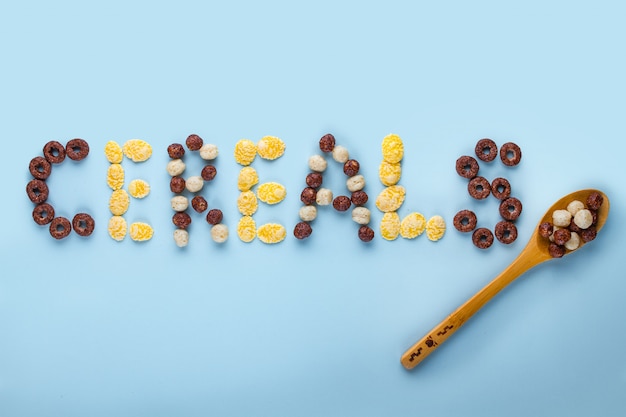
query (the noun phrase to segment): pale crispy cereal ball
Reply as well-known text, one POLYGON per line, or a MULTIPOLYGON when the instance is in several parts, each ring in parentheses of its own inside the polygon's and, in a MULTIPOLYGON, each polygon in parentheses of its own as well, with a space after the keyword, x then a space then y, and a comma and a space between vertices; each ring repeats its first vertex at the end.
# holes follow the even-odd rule
POLYGON ((325 171, 327 167, 327 163, 325 159, 320 155, 314 155, 309 158, 308 164, 310 169, 316 172, 321 172, 325 171))
POLYGON ((401 222, 399 216, 396 212, 385 212, 381 220, 380 227, 381 236, 387 240, 395 240, 400 233, 401 227, 401 222))
POLYGON ((241 191, 247 191, 251 189, 255 185, 258 183, 259 179, 257 172, 253 167, 248 166, 242 168, 239 173, 238 180, 238 189, 241 191))
POLYGON ((113 141, 108 141, 105 145, 104 151, 107 159, 110 163, 114 164, 118 164, 122 162, 123 158, 123 154, 121 146, 117 142, 113 141))
POLYGON ((189 232, 183 229, 176 229, 173 234, 174 239, 175 243, 178 247, 185 247, 188 245, 189 239, 189 232))
POLYGON ((130 199, 128 194, 124 189, 114 190, 110 198, 109 206, 111 213, 116 216, 120 216, 124 214, 129 209, 130 199))
POLYGON ((171 206, 174 211, 178 212, 182 212, 186 210, 189 206, 189 201, 187 197, 183 196, 176 196, 171 199, 171 206))
POLYGON ((572 218, 572 214, 567 210, 561 210, 563 209, 559 210, 555 210, 552 215, 553 221, 553 225, 556 226, 561 227, 565 227, 569 226, 570 223, 572 218))
POLYGON ((127 225, 126 221, 123 217, 119 216, 114 216, 110 218, 108 225, 108 232, 111 238, 117 241, 121 241, 125 238, 127 231, 127 225))
POLYGON ((585 204, 578 200, 574 200, 568 204, 567 209, 571 214, 573 217, 579 211, 585 208, 585 204))
POLYGON ((357 207, 352 210, 352 220, 358 224, 362 225, 366 225, 369 224, 371 216, 370 210, 364 207, 357 207))
POLYGON ((202 177, 200 176, 192 176, 188 178, 187 179, 185 185, 187 190, 192 193, 195 193, 201 191, 204 185, 204 181, 202 177))
POLYGON ((332 190, 325 188, 321 188, 317 191, 316 198, 316 203, 321 206, 323 206, 330 205, 333 201, 333 194, 332 190))
POLYGON ((571 236, 569 240, 564 244, 565 248, 569 250, 576 250, 580 245, 580 236, 575 232, 571 232, 571 236))
POLYGON ((282 185, 278 183, 274 182, 262 183, 258 188, 257 193, 258 199, 265 203, 270 204, 276 204, 284 200, 286 196, 286 188, 282 185))
POLYGON ((382 183, 386 186, 390 186, 394 185, 398 183, 401 177, 401 164, 397 163, 393 164, 383 160, 379 167, 379 178, 382 183))
POLYGON ((123 147, 123 152, 126 157, 130 159, 134 162, 141 162, 145 161, 151 157, 152 153, 152 148, 150 144, 143 140, 137 139, 131 139, 126 142, 123 147))
POLYGON ((444 219, 440 215, 435 215, 428 220, 426 224, 426 233, 429 240, 433 241, 437 241, 441 239, 444 235, 446 230, 446 224, 444 219))
POLYGON ((141 199, 146 197, 150 192, 150 186, 145 180, 139 179, 135 179, 130 182, 128 186, 128 190, 131 196, 135 198, 141 199))
POLYGON ((226 225, 220 223, 211 227, 211 236, 213 240, 217 243, 224 243, 228 238, 229 233, 226 225))
POLYGON ((255 158, 257 153, 257 149, 255 144, 251 141, 247 139, 241 139, 235 144, 234 155, 236 162, 240 164, 245 166, 249 165, 253 162, 255 158))
POLYGON ((383 139, 382 144, 382 155, 384 160, 392 164, 398 163, 402 160, 404 153, 404 148, 402 140, 399 136, 394 134, 390 134, 383 139))
POLYGON ((247 216, 251 216, 257 211, 258 207, 258 203, 256 195, 251 191, 245 191, 241 192, 237 200, 237 205, 239 210, 242 215, 247 216))
POLYGON ((587 229, 592 225, 593 221, 593 216, 589 209, 583 209, 578 211, 574 217, 574 223, 581 229, 587 229))
POLYGON ((282 140, 277 137, 270 136, 266 136, 258 141, 257 146, 257 151, 260 157, 264 159, 271 160, 277 159, 283 155, 285 151, 285 144, 282 140))
POLYGON ((347 187, 350 192, 353 192, 361 190, 365 187, 366 183, 364 177, 364 176, 359 174, 351 177, 347 179, 346 183, 347 187))
POLYGON ((268 223, 261 226, 257 229, 257 238, 264 243, 269 244, 273 244, 278 243, 285 239, 286 235, 286 231, 285 227, 279 224, 272 223, 268 223))
POLYGON ((184 162, 180 159, 175 159, 170 161, 169 161, 166 167, 168 174, 173 177, 182 175, 182 174, 185 170, 186 166, 184 162))
POLYGON ((333 159, 337 162, 343 164, 349 160, 349 154, 348 149, 344 147, 339 145, 337 145, 333 148, 332 155, 333 159))
POLYGON ((399 185, 393 185, 395 186, 390 186, 383 189, 376 199, 375 203, 378 209, 383 212, 391 212, 395 211, 400 208, 404 201, 406 192, 404 187, 399 185))
POLYGON ((299 211, 299 216, 302 221, 304 221, 309 222, 314 220, 317 216, 317 209, 315 206, 311 205, 308 205, 301 207, 299 211))
POLYGON ((121 189, 124 184, 125 178, 125 173, 124 169, 121 164, 117 163, 112 163, 109 167, 107 171, 107 184, 112 190, 116 190, 121 189))
POLYGON ((149 224, 141 222, 135 222, 130 225, 129 232, 130 236, 133 241, 146 241, 151 239, 154 233, 153 228, 149 224))
POLYGON ((251 216, 244 216, 238 221, 237 233, 240 239, 244 242, 248 243, 255 239, 257 231, 256 228, 256 223, 251 216))
POLYGON ((426 218, 420 213, 414 212, 409 214, 402 219, 400 233, 403 238, 408 239, 413 239, 421 235, 425 231, 426 227, 426 218))
POLYGON ((205 160, 213 160, 217 158, 218 154, 218 148, 215 144, 203 144, 199 151, 200 157, 205 160))

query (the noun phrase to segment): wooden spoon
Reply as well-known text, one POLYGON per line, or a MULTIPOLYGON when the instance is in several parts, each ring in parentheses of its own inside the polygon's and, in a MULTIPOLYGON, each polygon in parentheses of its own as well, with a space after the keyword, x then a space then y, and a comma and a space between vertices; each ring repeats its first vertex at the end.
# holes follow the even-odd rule
MULTIPOLYGON (((513 262, 493 280, 436 326, 402 355, 401 362, 405 368, 412 369, 423 360, 462 326, 474 314, 505 287, 528 270, 541 263, 553 259, 549 253, 549 240, 539 235, 537 226, 527 245, 513 262)), ((592 192, 598 192, 604 199, 602 206, 598 209, 596 228, 599 233, 607 219, 610 205, 607 196, 598 190, 586 189, 574 192, 563 197, 554 203, 545 213, 537 225, 547 221, 552 221, 552 213, 558 209, 565 209, 571 201, 578 200, 584 203, 592 192)), ((579 248, 573 251, 566 251, 566 255, 579 250, 579 248)))

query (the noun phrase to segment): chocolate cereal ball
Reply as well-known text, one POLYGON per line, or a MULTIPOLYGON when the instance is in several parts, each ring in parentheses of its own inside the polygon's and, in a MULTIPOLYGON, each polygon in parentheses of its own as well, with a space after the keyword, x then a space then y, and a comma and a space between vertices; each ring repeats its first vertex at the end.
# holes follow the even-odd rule
POLYGON ((202 169, 201 173, 201 177, 206 181, 210 181, 214 179, 217 173, 215 166, 211 165, 207 165, 202 169))
POLYGON ((333 135, 331 134, 327 134, 323 136, 322 137, 319 142, 319 146, 322 151, 323 152, 327 153, 332 152, 335 146, 335 139, 333 135))
POLYGON ((337 211, 344 212, 348 210, 350 208, 351 204, 351 200, 346 196, 337 196, 333 201, 333 206, 337 211))
POLYGON ((360 240, 364 242, 368 242, 372 241, 375 235, 374 230, 368 226, 364 225, 359 228, 358 232, 358 236, 360 240))
POLYGON ((564 256, 566 251, 564 246, 558 245, 555 243, 550 243, 548 249, 550 255, 554 258, 560 258, 564 256))
POLYGON ((323 181, 323 176, 321 173, 317 172, 311 172, 313 173, 309 173, 306 177, 306 183, 309 187, 313 188, 317 188, 321 186, 323 181))
POLYGON ((300 240, 307 238, 312 234, 312 230, 311 226, 307 223, 303 221, 300 222, 295 225, 294 229, 294 233, 293 231, 295 237, 300 240))
POLYGON ((192 220, 190 216, 185 212, 178 212, 173 215, 172 220, 172 221, 174 225, 181 229, 185 229, 191 224, 192 220))
POLYGON ((368 200, 368 194, 364 191, 360 190, 352 193, 350 199, 352 203, 356 206, 361 206, 366 204, 368 200))
POLYGON ((315 203, 316 201, 317 192, 314 188, 310 187, 305 187, 301 193, 300 200, 306 205, 311 205, 315 203))
POLYGON ((203 139, 199 136, 195 134, 192 134, 187 137, 186 142, 187 148, 191 151, 198 151, 203 145, 203 139))
POLYGON ((177 143, 173 143, 168 146, 167 150, 168 154, 171 159, 180 159, 184 156, 185 152, 185 150, 182 144, 177 143))
POLYGON ((558 245, 565 245, 566 242, 570 240, 571 236, 571 233, 569 229, 561 228, 553 232, 553 236, 554 242, 558 245))
POLYGON ((223 214, 221 210, 217 209, 212 209, 207 213, 206 220, 207 222, 212 225, 216 225, 222 222, 223 218, 223 214))
POLYGON ((344 163, 343 170, 346 175, 350 177, 357 175, 359 171, 360 167, 360 166, 359 162, 353 159, 350 159, 344 163))
POLYGON ((553 227, 552 223, 548 222, 542 222, 539 226, 539 233, 542 237, 547 239, 548 238, 552 235, 554 227, 553 227))
POLYGON ((591 210, 598 210, 603 203, 603 196, 597 192, 592 192, 588 197, 586 201, 587 205, 587 207, 591 210))
POLYGON ((202 213, 207 210, 208 206, 208 204, 205 198, 201 196, 194 196, 191 203, 194 210, 199 213, 202 213))
POLYGON ((173 193, 181 193, 185 190, 186 186, 186 182, 184 178, 180 176, 176 176, 171 178, 170 183, 170 188, 173 193))

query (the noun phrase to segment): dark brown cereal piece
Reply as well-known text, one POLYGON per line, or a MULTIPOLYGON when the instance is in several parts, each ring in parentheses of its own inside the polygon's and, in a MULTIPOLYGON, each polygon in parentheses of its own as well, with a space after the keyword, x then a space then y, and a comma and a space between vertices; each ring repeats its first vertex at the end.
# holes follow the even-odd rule
POLYGON ((365 191, 359 190, 354 192, 353 192, 350 199, 352 203, 356 206, 362 206, 366 204, 368 200, 368 195, 365 191))
POLYGON ((552 258, 560 258, 564 256, 566 251, 565 247, 552 242, 549 246, 548 249, 549 253, 552 258))
POLYGON ((50 163, 44 157, 38 156, 30 160, 29 166, 29 170, 32 176, 37 179, 44 180, 50 176, 52 167, 50 163))
POLYGON ((49 189, 46 183, 42 180, 37 179, 33 179, 27 184, 26 191, 29 198, 33 203, 38 204, 45 202, 48 198, 49 194, 49 189))
POLYGON ((518 233, 516 226, 512 222, 506 221, 501 221, 496 224, 495 229, 495 235, 498 240, 499 241, 504 244, 511 244, 517 239, 518 233))
POLYGON ((592 225, 589 228, 582 230, 581 235, 582 240, 586 243, 591 241, 595 239, 597 235, 597 231, 596 227, 592 225))
POLYGON ((55 212, 53 207, 47 203, 41 203, 34 208, 32 215, 35 222, 39 225, 44 225, 48 224, 52 221, 55 216, 55 212))
POLYGON ((309 187, 313 188, 317 188, 321 186, 323 179, 323 177, 321 173, 317 172, 311 172, 313 173, 309 173, 306 177, 306 183, 309 187))
POLYGON ((89 147, 88 143, 84 140, 79 138, 69 140, 66 145, 65 150, 67 157, 75 161, 80 161, 87 157, 89 153, 89 147))
POLYGON ((468 191, 471 196, 476 199, 481 200, 486 198, 490 195, 491 191, 491 186, 488 180, 480 176, 472 178, 468 184, 468 191))
POLYGON ((185 152, 185 150, 182 144, 177 143, 173 143, 168 146, 167 150, 168 154, 171 159, 180 159, 184 156, 185 152))
POLYGON ((522 153, 520 147, 516 144, 512 142, 506 142, 500 149, 500 157, 503 163, 507 166, 513 166, 518 165, 521 159, 522 153))
POLYGON ((178 228, 185 229, 191 224, 192 220, 190 216, 185 212, 178 212, 173 215, 172 220, 174 225, 178 227, 178 228))
POLYGON ((539 233, 542 237, 547 239, 552 235, 553 231, 554 228, 552 223, 548 222, 542 222, 538 227, 539 233))
POLYGON ((332 152, 335 146, 335 139, 333 135, 331 134, 326 134, 320 139, 319 144, 320 149, 325 153, 332 152))
POLYGON ((198 151, 203 145, 203 140, 201 137, 196 134, 192 134, 187 137, 186 142, 187 148, 191 151, 198 151))
POLYGON ((89 214, 85 213, 77 213, 73 218, 72 222, 72 226, 75 232, 79 235, 84 237, 89 236, 92 234, 95 228, 95 222, 93 218, 89 214))
POLYGON ((603 197, 600 193, 596 192, 592 192, 588 197, 586 201, 587 207, 591 210, 598 210, 602 204, 603 202, 603 197))
POLYGON ((475 152, 477 157, 481 160, 485 162, 490 162, 494 160, 498 154, 498 149, 496 143, 492 140, 488 138, 485 138, 478 141, 475 147, 475 152))
POLYGON ((211 165, 207 165, 202 169, 201 173, 201 177, 206 181, 210 181, 214 179, 217 173, 215 166, 211 165))
POLYGON ((314 188, 310 187, 305 187, 301 193, 300 200, 306 205, 311 205, 315 203, 316 201, 317 192, 314 188))
POLYGON ((597 210, 593 210, 589 209, 592 215, 592 225, 596 225, 598 217, 597 210))
POLYGON ((510 197, 511 191, 511 186, 508 180, 502 177, 498 177, 493 180, 491 184, 491 191, 494 197, 495 197, 499 200, 503 200, 510 197))
POLYGON ((349 160, 345 162, 343 168, 343 172, 349 177, 351 177, 357 175, 359 171, 360 167, 360 165, 358 161, 353 159, 349 159, 349 160))
POLYGON ((563 228, 561 228, 554 231, 552 237, 553 235, 554 242, 558 245, 563 245, 568 241, 569 241, 571 237, 571 233, 569 229, 563 228))
POLYGON ((337 196, 333 201, 333 207, 338 211, 342 212, 346 211, 350 208, 351 204, 351 199, 346 196, 337 196))
POLYGON ((199 213, 202 213, 208 209, 208 203, 204 197, 198 195, 194 197, 193 198, 191 202, 191 203, 194 210, 199 213))
POLYGON ((361 241, 365 242, 369 242, 373 240, 375 234, 373 229, 367 225, 363 225, 359 228, 358 232, 358 236, 361 241))
POLYGON ((489 229, 485 228, 478 228, 473 232, 472 237, 472 241, 475 246, 481 249, 486 249, 490 247, 493 243, 494 239, 494 235, 489 229))
POLYGON ((70 234, 72 228, 70 222, 67 218, 63 217, 55 217, 50 223, 49 230, 52 237, 58 240, 62 239, 66 237, 70 234))
POLYGON ((181 193, 185 190, 186 186, 186 183, 184 178, 179 176, 176 176, 171 178, 170 183, 170 188, 172 192, 177 193, 181 193))
POLYGON ((470 210, 460 210, 454 217, 453 224, 456 229, 461 232, 468 232, 472 231, 476 228, 477 222, 477 218, 474 212, 470 210))
POLYGON ((47 161, 53 164, 58 164, 64 161, 66 154, 65 148, 62 144, 57 141, 50 141, 45 144, 43 150, 43 154, 47 161))
POLYGON ((293 231, 295 237, 300 240, 307 238, 312 234, 312 230, 311 226, 307 223, 303 221, 300 222, 295 225, 294 229, 294 233, 293 231))
POLYGON ((499 209, 500 215, 506 220, 512 221, 517 219, 521 215, 522 209, 522 204, 519 199, 513 197, 509 197, 501 202, 499 209))
POLYGON ((573 221, 571 221, 568 227, 568 230, 569 228, 570 232, 574 232, 579 234, 581 233, 583 229, 582 229, 576 225, 577 224, 573 221))
POLYGON ((211 209, 207 214, 206 219, 208 223, 212 225, 216 225, 222 222, 223 218, 223 214, 221 210, 217 209, 211 209))
POLYGON ((462 156, 456 160, 456 171, 460 176, 468 179, 472 179, 478 174, 479 168, 478 161, 477 163, 476 159, 470 156, 462 156))

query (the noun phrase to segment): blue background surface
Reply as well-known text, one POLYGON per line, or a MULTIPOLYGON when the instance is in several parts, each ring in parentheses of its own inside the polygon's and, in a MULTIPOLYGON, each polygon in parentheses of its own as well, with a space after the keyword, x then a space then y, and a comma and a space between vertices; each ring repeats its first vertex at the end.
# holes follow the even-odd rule
MULTIPOLYGON (((623 415, 626 368, 624 249, 624 53, 624 9, 619 2, 525 2, 514 6, 495 2, 309 2, 176 2, 60 2, 4 3, 0 8, 1 81, 0 112, 5 165, 0 291, 0 415, 5 416, 266 416, 480 415, 484 416, 623 415), (288 188, 287 200, 275 207, 261 206, 256 222, 281 221, 290 231, 297 220, 308 157, 318 151, 317 140, 329 131, 361 162, 370 197, 383 190, 377 176, 382 137, 393 131, 405 141, 402 183, 408 191, 400 216, 413 211, 444 216, 450 228, 441 242, 375 239, 370 245, 361 244, 349 216, 322 209, 311 238, 301 243, 290 235, 280 245, 244 244, 235 235, 238 166, 231 155, 236 140, 274 135, 286 141, 287 153, 276 162, 254 161, 262 181, 279 181, 288 188), (601 188, 611 199, 611 217, 598 239, 579 253, 538 266, 511 285, 429 358, 410 373, 398 363, 402 352, 506 267, 521 250, 544 211, 561 195, 586 187, 601 188), (470 152, 482 136, 521 145, 523 162, 513 170, 496 163, 481 168, 485 177, 506 176, 524 205, 517 242, 507 247, 497 243, 487 252, 473 248, 470 237, 452 229, 452 216, 462 208, 475 208, 483 225, 492 226, 498 220, 496 199, 472 203, 453 167, 457 157, 470 152), (208 226, 195 216, 189 246, 182 251, 173 244, 166 147, 194 132, 220 148, 217 179, 204 191, 211 204, 222 208, 232 237, 221 247, 210 240, 208 226), (66 141, 74 136, 88 139, 92 150, 85 162, 61 164, 50 179, 51 199, 59 214, 70 216, 83 209, 94 215, 98 228, 89 240, 74 235, 58 243, 31 220, 32 205, 25 195, 29 162, 49 140, 66 141), (109 214, 104 143, 143 138, 153 145, 154 157, 142 164, 124 163, 128 179, 145 178, 153 187, 148 199, 132 202, 127 221, 149 221, 156 231, 150 242, 113 242, 105 231, 109 214)), ((326 183, 338 193, 343 190, 343 173, 331 163, 326 183)), ((382 215, 369 200, 376 229, 382 215)), ((201 167, 199 159, 187 158, 190 172, 201 167)))

